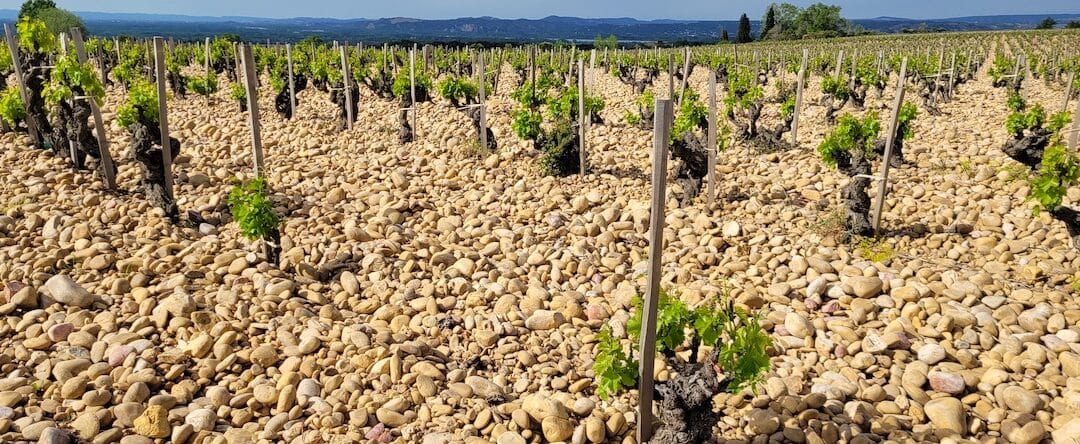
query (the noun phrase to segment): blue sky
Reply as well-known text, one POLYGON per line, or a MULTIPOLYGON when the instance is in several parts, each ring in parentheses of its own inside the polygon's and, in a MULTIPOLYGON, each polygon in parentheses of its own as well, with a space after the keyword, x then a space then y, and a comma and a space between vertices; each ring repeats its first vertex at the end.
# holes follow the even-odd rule
MULTIPOLYGON (((642 19, 660 18, 714 20, 737 19, 743 11, 753 18, 760 18, 769 2, 761 0, 687 0, 667 1, 645 0, 369 0, 55 0, 60 7, 78 11, 164 13, 209 16, 238 15, 264 17, 305 17, 372 18, 403 16, 421 18, 450 18, 468 16, 493 16, 503 18, 536 18, 552 15, 591 17, 632 17, 642 19)), ((1061 13, 1080 13, 1080 0, 914 0, 892 1, 870 0, 827 0, 823 2, 842 6, 844 16, 851 18, 867 18, 879 16, 896 16, 914 18, 939 18, 972 15, 1061 13)), ((0 8, 17 9, 22 0, 0 0, 0 8)), ((802 7, 813 1, 790 1, 802 7)))

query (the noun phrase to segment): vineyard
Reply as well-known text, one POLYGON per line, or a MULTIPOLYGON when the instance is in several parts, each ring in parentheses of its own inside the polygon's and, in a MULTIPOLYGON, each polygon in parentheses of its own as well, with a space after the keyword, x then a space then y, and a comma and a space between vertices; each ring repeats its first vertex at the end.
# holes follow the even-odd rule
POLYGON ((99 443, 409 442, 442 443, 958 442, 1071 443, 1080 437, 1080 120, 1080 32, 1073 30, 885 36, 656 49, 594 50, 548 45, 497 48, 401 47, 308 39, 296 44, 249 44, 220 37, 203 41, 84 39, 77 31, 57 36, 33 19, 8 27, 0 60, 0 312, 0 442, 99 443))

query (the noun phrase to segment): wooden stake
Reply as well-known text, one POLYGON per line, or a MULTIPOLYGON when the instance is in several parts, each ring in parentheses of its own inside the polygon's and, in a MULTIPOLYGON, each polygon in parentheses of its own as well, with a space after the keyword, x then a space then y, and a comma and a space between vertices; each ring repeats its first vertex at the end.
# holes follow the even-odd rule
POLYGON ((715 168, 716 170, 717 144, 717 116, 716 93, 716 73, 711 69, 709 70, 708 101, 708 130, 707 134, 708 158, 708 176, 707 205, 712 206, 715 199, 716 181, 715 168))
POLYGON ((211 52, 210 50, 211 40, 208 36, 205 40, 205 73, 206 77, 210 77, 210 64, 211 52))
POLYGON ((580 173, 583 177, 586 172, 586 132, 587 118, 585 114, 585 85, 584 60, 578 60, 578 87, 579 135, 579 165, 580 173))
POLYGON ((951 101, 953 93, 953 86, 956 73, 956 54, 954 50, 951 55, 951 65, 948 76, 949 80, 947 86, 947 96, 951 101))
POLYGON ((669 53, 668 64, 668 77, 669 95, 668 97, 670 100, 677 101, 675 94, 674 83, 674 78, 673 74, 675 67, 675 58, 673 53, 669 53))
POLYGON ((793 111, 792 130, 792 144, 796 146, 798 145, 798 138, 799 120, 805 80, 805 74, 808 56, 808 50, 803 48, 803 55, 798 75, 795 107, 793 111))
POLYGON ((346 112, 346 128, 350 131, 353 127, 354 117, 352 108, 353 106, 353 99, 351 93, 351 81, 349 73, 349 68, 346 51, 346 46, 341 46, 339 47, 343 77, 343 93, 345 94, 346 112))
POLYGON ((691 55, 690 50, 687 46, 684 50, 684 59, 683 76, 680 87, 680 101, 687 88, 690 69, 690 62, 691 55))
POLYGON ((1078 100, 1076 105, 1076 109, 1073 114, 1073 121, 1072 128, 1070 132, 1068 149, 1073 153, 1078 148, 1077 144, 1078 140, 1078 135, 1080 135, 1080 100, 1078 100))
POLYGON ((885 152, 881 162, 882 173, 880 179, 879 187, 875 202, 872 223, 875 234, 880 232, 881 215, 887 191, 888 180, 890 168, 890 162, 893 148, 895 141, 896 132, 900 110, 903 104, 907 59, 905 57, 902 61, 899 78, 897 82, 896 91, 886 138, 885 152))
MULTIPOLYGON (((410 84, 411 113, 414 138, 418 135, 417 121, 418 105, 416 101, 415 74, 415 48, 409 52, 410 84)), ((481 69, 481 80, 483 80, 483 73, 481 69)))
MULTIPOLYGON (((98 142, 102 167, 107 188, 111 190, 116 190, 116 182, 114 172, 114 165, 108 145, 107 133, 99 107, 95 99, 91 97, 88 101, 94 119, 96 136, 98 142)), ((87 57, 81 32, 78 27, 72 27, 71 33, 76 52, 80 63, 86 63, 87 57)))
POLYGON ((654 362, 656 354, 656 342, 657 312, 659 299, 665 215, 668 143, 673 105, 671 100, 657 99, 655 103, 653 152, 652 157, 652 196, 649 232, 649 257, 648 285, 643 306, 642 330, 640 342, 639 395, 637 443, 647 443, 651 439, 653 418, 652 407, 654 391, 654 362))
POLYGON ((291 45, 286 43, 286 52, 288 68, 289 85, 288 83, 290 100, 290 115, 295 116, 296 101, 295 96, 295 83, 292 58, 291 53, 291 45))
POLYGON ((833 77, 838 79, 841 72, 841 69, 844 58, 844 50, 840 50, 838 54, 836 65, 833 77))
MULTIPOLYGON (((29 92, 25 84, 22 69, 21 58, 14 34, 10 24, 4 23, 5 34, 14 67, 15 77, 19 87, 20 97, 25 107, 29 107, 29 92)), ((28 115, 25 120, 31 139, 35 146, 43 147, 43 140, 35 121, 28 115)))
MULTIPOLYGON (((482 81, 479 84, 479 120, 480 124, 478 130, 481 149, 486 150, 488 146, 487 139, 486 112, 486 108, 485 104, 486 100, 486 82, 482 81)), ((485 67, 483 54, 481 52, 479 60, 479 64, 481 73, 484 72, 485 67)), ((482 73, 480 77, 484 77, 482 73)))
POLYGON ((261 144, 260 121, 260 115, 258 107, 258 93, 256 79, 255 63, 250 44, 243 44, 241 48, 242 63, 244 68, 244 78, 248 107, 248 119, 249 127, 251 132, 254 161, 254 172, 256 177, 262 177, 265 173, 262 143, 261 144))
MULTIPOLYGON (((1067 87, 1066 92, 1064 98, 1062 109, 1063 112, 1068 110, 1068 106, 1070 101, 1073 90, 1072 91, 1073 84, 1075 80, 1076 71, 1070 71, 1067 83, 1067 87)), ((1075 114, 1072 119, 1075 121, 1080 118, 1080 114, 1075 114)))
POLYGON ((167 111, 167 99, 165 74, 166 72, 164 56, 164 39, 160 37, 154 37, 153 42, 157 88, 159 120, 161 137, 161 148, 164 177, 165 192, 170 199, 174 199, 172 164, 172 158, 167 111))

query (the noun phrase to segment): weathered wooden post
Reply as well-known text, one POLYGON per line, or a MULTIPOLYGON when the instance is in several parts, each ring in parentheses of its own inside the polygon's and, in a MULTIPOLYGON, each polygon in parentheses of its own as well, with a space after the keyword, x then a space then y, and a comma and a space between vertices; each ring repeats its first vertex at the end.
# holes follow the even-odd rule
POLYGON ((708 96, 709 106, 707 138, 708 150, 708 178, 707 203, 710 207, 714 203, 716 186, 716 175, 715 175, 717 151, 717 116, 716 93, 716 76, 715 71, 710 69, 709 74, 708 96))
MULTIPOLYGON (((108 146, 107 132, 103 122, 103 119, 95 97, 87 98, 94 120, 96 137, 98 142, 101 162, 107 188, 111 190, 116 190, 116 182, 114 172, 114 164, 108 146)), ((74 27, 70 30, 77 55, 80 63, 87 63, 87 57, 81 32, 78 27, 74 27)))
POLYGON ((481 52, 479 60, 479 64, 481 73, 481 80, 479 83, 479 105, 478 103, 479 120, 480 124, 478 130, 481 150, 486 150, 488 146, 487 138, 486 113, 486 82, 483 78, 483 74, 485 69, 484 56, 481 52))
POLYGON ((793 111, 792 130, 792 144, 796 146, 798 145, 798 138, 799 120, 805 80, 805 74, 808 56, 808 50, 804 48, 802 59, 798 75, 795 108, 793 111))
POLYGON ((260 177, 265 174, 263 158, 263 151, 261 142, 260 123, 260 115, 258 107, 258 93, 257 89, 255 63, 253 58, 250 44, 243 44, 241 49, 242 55, 242 61, 245 73, 244 78, 248 107, 248 120, 252 138, 252 143, 254 162, 254 172, 256 177, 260 177))
POLYGON ((579 152, 579 165, 580 173, 583 177, 586 172, 586 127, 588 121, 585 114, 585 84, 584 61, 578 60, 578 112, 579 152))
POLYGON ((653 152, 652 157, 652 189, 649 234, 649 257, 648 284, 642 310, 643 314, 639 348, 640 352, 639 375, 639 396, 637 442, 646 444, 651 439, 653 430, 653 418, 652 407, 654 392, 654 370, 656 347, 657 312, 659 299, 665 216, 668 145, 671 117, 673 113, 673 102, 669 99, 657 99, 655 103, 653 152))
POLYGON ((161 141, 160 139, 165 191, 170 200, 174 200, 171 145, 170 143, 167 111, 166 72, 164 53, 164 41, 162 37, 154 37, 153 42, 155 65, 158 106, 161 141))
MULTIPOLYGON (((1073 92, 1072 88, 1075 80, 1075 75, 1076 73, 1074 69, 1073 71, 1070 71, 1067 83, 1067 87, 1066 92, 1064 98, 1062 109, 1063 112, 1068 110, 1068 106, 1073 92)), ((1074 114, 1074 121, 1080 119, 1080 114, 1074 114)))
POLYGON ((674 53, 668 53, 668 87, 669 85, 668 91, 669 93, 668 98, 672 100, 677 102, 677 98, 675 95, 674 82, 674 78, 675 60, 674 53))
POLYGON ((288 69, 289 85, 288 83, 290 100, 290 115, 295 117, 296 100, 295 97, 295 83, 292 58, 291 53, 291 44, 286 44, 286 53, 288 69))
POLYGON ((1076 108, 1073 114, 1074 118, 1073 119, 1072 128, 1070 132, 1068 149, 1073 153, 1078 148, 1077 144, 1078 140, 1078 135, 1080 135, 1080 100, 1077 100, 1076 108))
MULTIPOLYGON (((21 58, 16 40, 10 24, 4 23, 5 35, 13 63, 16 81, 18 85, 21 99, 25 107, 30 105, 29 92, 26 86, 22 70, 21 58)), ((43 140, 35 121, 29 115, 25 120, 31 139, 35 146, 42 147, 43 140)))
POLYGON ((346 46, 341 46, 339 47, 343 79, 343 92, 345 96, 346 110, 346 129, 351 130, 353 127, 354 120, 353 107, 353 97, 351 93, 351 82, 348 62, 346 50, 346 46))
MULTIPOLYGON (((418 109, 418 105, 416 101, 415 72, 415 48, 409 52, 410 85, 410 92, 412 125, 414 137, 418 137, 417 117, 418 109)), ((481 69, 481 80, 483 80, 483 73, 481 69)))
POLYGON ((880 229, 881 215, 887 191, 888 181, 892 151, 895 142, 896 132, 900 110, 903 104, 905 79, 906 73, 907 58, 903 58, 901 65, 900 74, 897 84, 895 96, 890 117, 890 121, 886 138, 885 152, 881 162, 882 173, 880 179, 879 187, 875 202, 872 223, 875 234, 879 233, 880 229))
POLYGON ((205 40, 205 58, 204 62, 205 68, 205 74, 207 78, 210 74, 210 68, 211 62, 210 60, 211 56, 211 52, 210 48, 211 44, 211 40, 208 36, 205 40))
POLYGON ((679 91, 680 97, 680 101, 688 86, 689 75, 691 62, 691 54, 690 50, 687 46, 684 50, 683 76, 680 87, 679 91))
POLYGON ((841 73, 842 65, 844 58, 844 50, 841 49, 838 54, 835 68, 833 77, 839 79, 840 73, 841 73))

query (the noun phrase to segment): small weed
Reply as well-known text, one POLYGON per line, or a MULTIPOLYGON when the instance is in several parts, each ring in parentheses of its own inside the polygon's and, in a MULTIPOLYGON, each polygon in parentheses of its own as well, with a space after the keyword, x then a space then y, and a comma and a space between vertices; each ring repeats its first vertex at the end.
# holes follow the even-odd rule
POLYGON ((811 230, 822 237, 837 236, 843 233, 845 228, 843 211, 840 209, 833 209, 813 223, 811 230))
POLYGON ((1007 184, 1011 184, 1017 181, 1025 179, 1031 174, 1030 170, 1022 164, 1018 163, 1010 163, 1001 166, 998 171, 1004 172, 1008 175, 1005 180, 1007 184))
POLYGON ((860 240, 857 247, 861 257, 876 263, 885 262, 895 258, 896 254, 892 246, 885 241, 885 239, 879 238, 871 238, 867 237, 860 240))
POLYGON ((3 213, 7 213, 14 210, 19 210, 23 206, 31 202, 30 199, 25 196, 23 196, 8 202, 3 209, 3 213))
POLYGON ((959 168, 960 172, 967 176, 972 176, 974 171, 971 161, 968 159, 964 159, 959 162, 959 168))
POLYGON ((1070 284, 1070 288, 1073 293, 1077 295, 1080 295, 1080 277, 1078 277, 1074 276, 1070 284))
POLYGON ((490 148, 482 146, 478 140, 473 139, 462 144, 460 151, 465 157, 478 158, 485 158, 493 153, 490 148))

